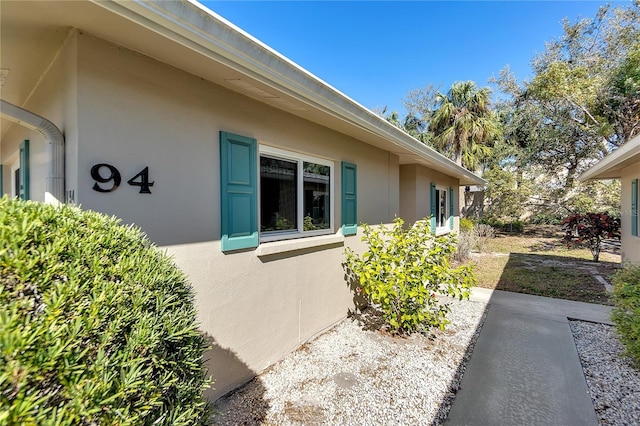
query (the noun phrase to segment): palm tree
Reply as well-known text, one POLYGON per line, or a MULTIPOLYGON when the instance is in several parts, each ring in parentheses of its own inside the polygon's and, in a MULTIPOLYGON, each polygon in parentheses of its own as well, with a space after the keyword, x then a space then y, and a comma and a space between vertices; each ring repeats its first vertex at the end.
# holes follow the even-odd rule
POLYGON ((477 169, 483 156, 489 153, 491 145, 501 134, 498 120, 489 107, 491 90, 487 87, 478 88, 475 82, 471 81, 455 82, 445 96, 439 91, 436 95, 436 104, 429 123, 430 130, 433 134, 432 142, 436 149, 448 156, 459 164, 471 170, 477 169))
POLYGON ((401 119, 397 111, 392 111, 386 115, 386 106, 382 111, 381 115, 390 123, 403 130, 410 135, 423 143, 428 144, 430 139, 430 135, 427 130, 427 124, 422 120, 411 112, 402 120, 401 119))

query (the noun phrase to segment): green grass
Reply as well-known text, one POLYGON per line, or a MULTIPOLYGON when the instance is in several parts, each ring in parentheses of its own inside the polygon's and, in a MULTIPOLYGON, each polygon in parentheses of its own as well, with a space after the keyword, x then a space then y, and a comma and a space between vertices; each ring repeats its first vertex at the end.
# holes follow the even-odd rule
POLYGON ((561 241, 562 234, 559 227, 547 226, 536 226, 519 235, 499 234, 488 242, 486 252, 472 259, 480 287, 593 303, 610 304, 609 296, 602 285, 592 275, 588 269, 596 271, 607 280, 618 269, 620 261, 619 255, 606 252, 601 253, 600 262, 594 264, 590 251, 585 248, 567 248, 561 241))

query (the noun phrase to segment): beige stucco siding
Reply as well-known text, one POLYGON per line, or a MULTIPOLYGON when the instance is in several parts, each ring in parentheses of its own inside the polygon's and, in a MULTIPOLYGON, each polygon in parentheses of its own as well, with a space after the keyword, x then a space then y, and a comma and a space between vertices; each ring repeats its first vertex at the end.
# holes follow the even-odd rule
POLYGON ((390 222, 399 212, 399 189, 400 171, 396 155, 286 113, 136 53, 88 35, 80 35, 78 42, 78 99, 79 111, 78 190, 77 199, 83 207, 116 215, 126 222, 139 224, 152 240, 165 247, 191 279, 196 293, 196 304, 202 329, 211 337, 214 350, 209 354, 211 373, 216 380, 215 390, 209 395, 214 398, 234 388, 282 357, 305 341, 343 318, 352 304, 352 296, 344 283, 342 266, 344 245, 359 244, 359 236, 347 237, 344 243, 260 258, 254 250, 223 254, 220 249, 220 215, 219 134, 221 130, 254 138, 261 144, 330 160, 335 164, 333 232, 340 229, 340 161, 358 164, 358 221, 376 224, 390 222), (112 164, 122 173, 122 183, 117 190, 107 193, 95 192, 89 171, 97 163, 112 164), (145 167, 149 167, 152 194, 138 194, 139 188, 127 185, 126 181, 145 167))
MULTIPOLYGON (((332 160, 336 163, 335 189, 340 189, 339 161, 349 161, 358 164, 359 195, 358 200, 359 220, 380 224, 399 213, 397 184, 398 178, 397 157, 387 152, 275 109, 183 72, 117 46, 84 35, 80 37, 79 117, 82 146, 78 160, 79 167, 78 198, 85 207, 119 215, 127 222, 144 224, 151 238, 163 245, 212 240, 220 238, 219 199, 219 131, 223 130, 257 139, 259 144, 272 146, 332 160), (113 164, 122 174, 122 186, 112 193, 99 193, 91 189, 95 182, 88 175, 92 165, 99 163, 113 164), (150 178, 154 183, 151 195, 138 194, 137 188, 128 186, 125 181, 147 166, 150 178), (173 218, 169 225, 165 220, 168 216, 173 218)), ((335 212, 340 212, 340 197, 335 197, 335 212)))
MULTIPOLYGON (((76 122, 77 114, 75 92, 76 94, 76 42, 75 33, 71 32, 64 42, 58 46, 51 62, 39 79, 37 84, 33 89, 26 103, 18 106, 47 119, 56 125, 64 133, 67 144, 67 163, 74 159, 69 157, 77 141, 76 122)), ((3 166, 3 188, 5 193, 11 193, 11 166, 18 161, 20 143, 25 140, 29 140, 30 155, 29 159, 30 167, 30 200, 44 201, 45 197, 47 168, 46 143, 44 136, 38 132, 14 123, 2 137, 0 159, 3 166)), ((67 169, 68 175, 73 176, 74 166, 70 165, 67 169)), ((68 178, 68 187, 73 188, 74 178, 68 178)))
MULTIPOLYGON (((139 225, 154 242, 166 249, 193 284, 201 329, 209 336, 213 348, 206 358, 216 383, 209 396, 214 399, 244 382, 323 330, 341 320, 353 305, 341 265, 345 245, 362 251, 361 234, 344 238, 340 235, 340 165, 343 160, 357 165, 358 221, 372 224, 389 223, 400 214, 410 223, 430 214, 429 183, 454 188, 454 212, 457 226, 458 181, 420 166, 400 165, 398 155, 290 114, 140 54, 74 29, 64 42, 24 107, 59 126, 65 136, 66 188, 71 200, 85 208, 120 217, 124 223, 139 225), (332 243, 263 256, 260 249, 223 253, 220 248, 221 229, 220 192, 220 130, 257 139, 258 144, 328 160, 334 163, 332 243), (109 164, 119 171, 122 183, 113 192, 96 192, 90 170, 95 164, 109 164), (151 194, 141 194, 138 187, 126 182, 148 166, 151 194)), ((5 190, 10 184, 8 163, 17 160, 18 144, 25 139, 31 139, 31 199, 44 201, 46 165, 44 137, 15 125, 3 137, 1 156, 4 169, 5 190)), ((111 182, 97 184, 109 188, 111 182)))
MULTIPOLYGON (((633 236, 631 233, 631 182, 635 179, 640 179, 640 161, 621 170, 621 189, 622 193, 621 200, 621 209, 622 213, 621 218, 622 239, 621 252, 623 262, 640 263, 640 236, 633 236)), ((640 229, 640 224, 638 225, 640 229)))
POLYGON ((415 222, 431 215, 431 202, 430 185, 432 183, 440 187, 448 188, 452 187, 454 191, 453 203, 454 226, 453 231, 457 232, 459 228, 459 181, 451 177, 429 169, 420 165, 411 164, 400 166, 400 215, 406 222, 411 223, 415 222))

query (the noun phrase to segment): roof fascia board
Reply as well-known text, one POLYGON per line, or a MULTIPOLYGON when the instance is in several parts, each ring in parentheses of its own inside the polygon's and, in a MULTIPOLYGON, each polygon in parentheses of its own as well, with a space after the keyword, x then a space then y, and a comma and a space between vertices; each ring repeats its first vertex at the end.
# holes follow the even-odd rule
POLYGON ((578 176, 578 179, 583 181, 591 179, 603 179, 620 177, 620 173, 616 168, 624 161, 631 157, 637 156, 640 160, 640 134, 623 145, 611 154, 609 154, 593 166, 578 176))
POLYGON ((219 62, 234 70, 336 118, 385 139, 405 151, 434 163, 454 177, 483 185, 486 181, 462 167, 385 120, 282 55, 195 1, 133 0, 90 0, 96 4, 219 62))

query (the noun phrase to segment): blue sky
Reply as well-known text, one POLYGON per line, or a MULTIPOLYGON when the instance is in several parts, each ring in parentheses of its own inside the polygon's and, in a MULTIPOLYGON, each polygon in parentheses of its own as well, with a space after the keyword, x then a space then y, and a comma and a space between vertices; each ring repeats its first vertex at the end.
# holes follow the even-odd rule
MULTIPOLYGON (((433 84, 446 91, 454 81, 473 80, 481 86, 487 86, 489 78, 508 65, 520 80, 532 77, 530 63, 535 54, 544 50, 546 42, 562 35, 562 19, 566 17, 573 21, 578 18, 593 17, 603 2, 594 1, 331 1, 201 1, 204 5, 366 107, 377 110, 385 106, 404 114, 402 101, 410 90, 433 84)), ((620 6, 628 2, 614 2, 620 6)))

